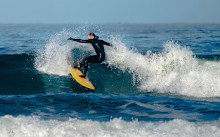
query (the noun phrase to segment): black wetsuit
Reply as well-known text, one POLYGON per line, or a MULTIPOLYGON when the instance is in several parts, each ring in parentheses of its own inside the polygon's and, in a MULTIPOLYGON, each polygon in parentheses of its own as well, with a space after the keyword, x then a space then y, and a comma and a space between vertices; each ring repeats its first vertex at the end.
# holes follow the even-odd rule
POLYGON ((71 38, 70 40, 71 40, 81 43, 88 43, 92 44, 93 48, 94 48, 97 55, 89 56, 84 58, 82 62, 80 62, 80 67, 81 67, 85 68, 83 70, 83 75, 85 78, 88 68, 88 63, 100 63, 104 61, 105 59, 105 54, 104 45, 111 46, 113 46, 109 43, 104 41, 97 38, 93 39, 83 40, 79 39, 75 39, 71 38))

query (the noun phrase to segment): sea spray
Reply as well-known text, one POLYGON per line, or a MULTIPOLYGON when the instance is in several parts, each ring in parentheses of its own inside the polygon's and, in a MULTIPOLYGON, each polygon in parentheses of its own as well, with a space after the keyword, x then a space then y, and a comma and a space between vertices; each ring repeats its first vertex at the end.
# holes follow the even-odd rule
POLYGON ((72 50, 74 49, 78 49, 86 51, 92 50, 90 46, 83 47, 85 46, 82 44, 76 43, 71 41, 67 41, 67 38, 75 36, 77 36, 67 31, 64 30, 58 33, 54 36, 50 38, 49 42, 45 45, 44 49, 41 49, 37 51, 35 61, 35 68, 41 72, 49 74, 64 76, 68 75, 69 71, 67 66, 74 63, 74 55, 72 54, 72 50))

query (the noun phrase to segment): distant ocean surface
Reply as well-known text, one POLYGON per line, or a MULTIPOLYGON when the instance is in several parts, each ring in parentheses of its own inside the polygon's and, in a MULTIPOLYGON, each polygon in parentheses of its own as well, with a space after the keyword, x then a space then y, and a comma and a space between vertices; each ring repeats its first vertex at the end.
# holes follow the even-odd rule
POLYGON ((155 137, 172 136, 191 137, 195 136, 204 137, 220 137, 220 131, 220 24, 98 24, 78 24, 74 25, 68 24, 60 25, 38 24, 0 24, 0 137, 88 137, 145 137, 150 136, 155 137), (89 32, 93 32, 106 41, 113 44, 113 47, 105 47, 106 59, 103 64, 89 64, 88 77, 97 89, 93 92, 78 84, 69 74, 68 65, 73 65, 84 56, 96 54, 90 44, 82 44, 66 40, 70 37, 86 39, 89 32))

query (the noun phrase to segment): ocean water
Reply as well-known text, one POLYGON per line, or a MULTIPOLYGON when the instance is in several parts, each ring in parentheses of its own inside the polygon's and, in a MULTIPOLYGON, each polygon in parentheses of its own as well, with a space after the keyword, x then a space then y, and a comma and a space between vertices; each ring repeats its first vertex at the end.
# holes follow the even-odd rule
POLYGON ((220 24, 98 24, 67 24, 61 25, 39 24, 0 24, 0 137, 88 137, 104 137, 144 137, 179 136, 220 137, 220 131, 220 24), (88 78, 97 89, 93 92, 79 85, 69 74, 68 65, 73 65, 84 56, 95 54, 91 45, 78 43, 66 40, 70 37, 86 39, 89 32, 95 32, 100 38, 113 44, 113 47, 105 47, 106 53, 106 60, 101 64, 89 64, 88 78))

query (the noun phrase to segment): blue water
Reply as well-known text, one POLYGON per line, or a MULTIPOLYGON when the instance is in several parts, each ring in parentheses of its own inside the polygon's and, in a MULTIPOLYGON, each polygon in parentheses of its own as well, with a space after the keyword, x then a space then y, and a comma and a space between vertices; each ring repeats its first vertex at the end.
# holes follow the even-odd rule
POLYGON ((220 114, 220 24, 132 24, 64 25, 24 24, 0 24, 0 31, 0 133, 0 137, 13 136, 97 136, 220 136, 219 120, 220 114), (89 67, 88 77, 97 89, 93 92, 87 89, 78 84, 71 76, 68 69, 68 64, 74 64, 84 55, 90 55, 94 54, 92 46, 85 44, 81 44, 65 40, 70 37, 86 39, 88 32, 95 32, 100 38, 113 44, 114 48, 106 47, 106 61, 101 64, 90 64, 89 67))

